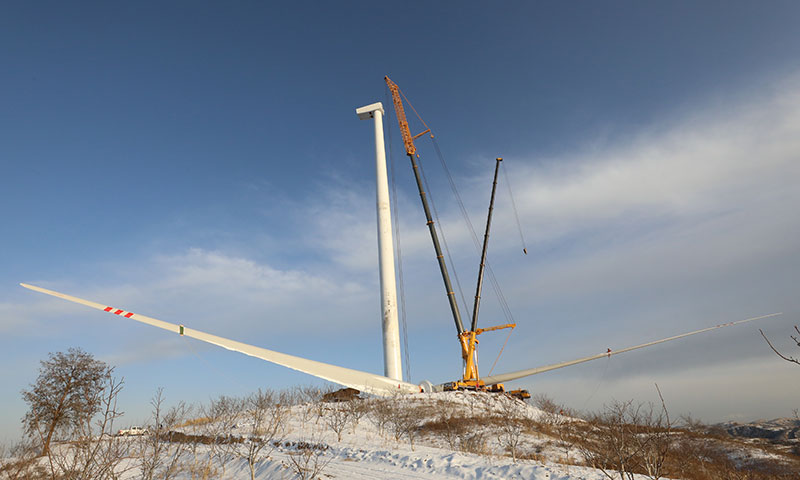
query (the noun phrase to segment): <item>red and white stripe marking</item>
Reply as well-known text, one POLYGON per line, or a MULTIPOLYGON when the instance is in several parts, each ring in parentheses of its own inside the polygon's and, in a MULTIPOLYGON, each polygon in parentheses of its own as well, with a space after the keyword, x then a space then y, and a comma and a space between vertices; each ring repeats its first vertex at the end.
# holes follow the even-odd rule
POLYGON ((123 310, 119 309, 116 309, 116 311, 114 307, 107 306, 104 310, 104 311, 118 315, 121 315, 127 318, 129 318, 135 314, 132 312, 127 312, 123 310))

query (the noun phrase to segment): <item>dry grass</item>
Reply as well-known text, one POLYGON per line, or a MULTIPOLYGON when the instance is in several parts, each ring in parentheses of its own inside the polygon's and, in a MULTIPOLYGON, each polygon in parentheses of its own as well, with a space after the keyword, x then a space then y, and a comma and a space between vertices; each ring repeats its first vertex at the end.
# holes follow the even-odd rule
POLYGON ((176 426, 178 428, 192 426, 199 426, 206 425, 212 422, 213 419, 206 417, 197 417, 199 418, 189 419, 182 423, 176 426))
MULTIPOLYGON (((609 451, 609 428, 615 428, 624 433, 632 444, 637 444, 625 458, 625 471, 651 478, 678 478, 688 480, 798 480, 800 469, 800 457, 797 453, 798 445, 789 446, 764 440, 744 440, 731 437, 724 430, 695 423, 690 429, 672 427, 646 406, 640 411, 646 413, 637 418, 642 422, 610 425, 601 421, 601 415, 586 415, 587 419, 572 419, 561 415, 568 412, 547 398, 537 398, 536 404, 544 407, 548 415, 536 421, 526 418, 516 419, 524 424, 523 436, 516 458, 595 467, 603 466, 614 478, 620 478, 617 470, 623 466, 617 463, 609 451), (658 457, 658 470, 653 470, 654 456, 658 457)), ((427 409, 428 420, 420 426, 420 435, 432 440, 445 441, 453 450, 481 454, 487 454, 487 440, 495 438, 508 419, 500 415, 477 412, 473 416, 467 407, 437 401, 433 412, 427 409)))

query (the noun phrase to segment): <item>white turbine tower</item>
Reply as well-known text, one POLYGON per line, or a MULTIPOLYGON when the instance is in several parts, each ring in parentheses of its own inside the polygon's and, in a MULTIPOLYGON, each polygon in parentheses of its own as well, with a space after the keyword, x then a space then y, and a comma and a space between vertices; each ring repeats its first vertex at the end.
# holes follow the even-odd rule
POLYGON ((383 117, 384 111, 381 101, 356 109, 359 120, 374 119, 376 171, 377 223, 382 309, 382 323, 384 358, 384 375, 389 378, 397 380, 403 380, 399 334, 392 229, 391 228, 391 213, 389 197, 383 127, 383 117))

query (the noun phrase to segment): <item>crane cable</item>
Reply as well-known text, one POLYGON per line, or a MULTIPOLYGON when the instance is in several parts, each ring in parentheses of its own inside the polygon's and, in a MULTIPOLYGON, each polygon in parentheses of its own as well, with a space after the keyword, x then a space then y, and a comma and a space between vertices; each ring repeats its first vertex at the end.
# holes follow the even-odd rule
POLYGON ((510 338, 511 334, 513 331, 513 326, 509 331, 503 345, 500 350, 497 357, 489 371, 488 375, 486 376, 491 376, 492 373, 502 354, 510 338))
MULTIPOLYGON (((430 136, 436 152, 458 204, 465 222, 471 234, 477 252, 481 250, 479 241, 462 200, 437 141, 433 133, 401 90, 397 89, 422 124, 430 131, 430 136)), ((490 282, 497 297, 506 320, 510 323, 514 323, 513 315, 487 258, 485 265, 489 275, 490 282)), ((469 312, 469 305, 464 296, 444 235, 444 231, 434 204, 433 208, 436 221, 440 226, 445 247, 451 266, 453 266, 454 274, 465 308, 471 316, 472 312, 469 312)), ((520 222, 504 166, 503 168, 518 227, 523 243, 523 253, 527 255, 527 249, 525 245, 520 222)), ((511 330, 500 350, 490 372, 497 363, 510 337, 511 330)), ((426 189, 430 195, 430 190, 422 166, 422 162, 419 163, 426 189)), ((431 203, 433 206, 433 200, 431 196, 431 203)))
POLYGON ((435 221, 439 226, 439 230, 441 233, 442 242, 445 248, 448 260, 450 264, 453 276, 456 281, 457 288, 462 299, 464 307, 470 314, 467 301, 463 291, 447 241, 442 222, 440 221, 433 197, 425 173, 422 161, 418 162, 418 163, 427 195, 434 214, 435 221))
MULTIPOLYGON (((468 214, 446 162, 444 157, 439 147, 435 137, 432 136, 433 143, 438 157, 447 177, 454 195, 458 204, 465 222, 471 235, 477 252, 482 251, 478 237, 470 220, 468 214)), ((504 296, 488 259, 487 258, 485 266, 489 276, 490 282, 497 297, 504 315, 509 323, 514 323, 513 315, 504 296)))
POLYGON ((511 200, 513 210, 521 241, 523 248, 523 253, 527 256, 527 249, 521 225, 516 205, 512 191, 510 181, 509 181, 505 165, 501 165, 506 182, 505 182, 508 190, 509 196, 511 200))
MULTIPOLYGON (((431 135, 435 149, 449 182, 454 195, 456 198, 466 224, 471 234, 476 251, 480 251, 480 246, 478 238, 459 193, 442 153, 434 136, 431 135)), ((515 323, 512 313, 489 262, 487 257, 485 264, 486 270, 489 274, 490 282, 497 297, 503 313, 508 323, 515 323)), ((489 372, 491 374, 498 362, 507 344, 513 329, 511 328, 489 372)))
MULTIPOLYGON (((463 292, 460 282, 446 239, 444 231, 444 227, 439 218, 427 179, 425 175, 424 169, 421 159, 418 164, 429 200, 433 210, 435 222, 439 224, 442 239, 453 274, 465 309, 470 316, 469 305, 463 292)), ((426 129, 431 132, 430 136, 435 142, 435 138, 432 131, 424 121, 408 99, 398 86, 398 91, 408 105, 426 129)))
MULTIPOLYGON (((410 356, 408 344, 408 333, 403 270, 402 265, 402 254, 400 238, 399 205, 396 184, 395 163, 392 146, 392 139, 391 128, 386 128, 389 146, 389 158, 392 193, 392 203, 394 207, 394 213, 392 216, 394 232, 393 236, 395 245, 398 281, 399 309, 401 319, 402 327, 405 379, 407 381, 411 381, 410 356)), ((385 101, 389 105, 389 96, 388 87, 385 87, 385 101)), ((391 123, 390 110, 392 109, 387 109, 386 116, 391 123)))

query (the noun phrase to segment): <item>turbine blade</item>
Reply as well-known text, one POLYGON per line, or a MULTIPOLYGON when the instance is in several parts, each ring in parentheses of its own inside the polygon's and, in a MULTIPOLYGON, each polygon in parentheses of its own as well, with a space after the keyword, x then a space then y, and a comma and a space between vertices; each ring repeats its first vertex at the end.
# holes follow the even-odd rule
POLYGON ((750 318, 718 325, 642 344, 617 350, 609 350, 605 352, 590 356, 578 359, 550 365, 485 377, 481 378, 487 385, 506 382, 528 376, 542 373, 557 369, 582 363, 650 346, 716 329, 781 315, 783 312, 779 312, 750 318))
POLYGON ((193 338, 299 371, 348 387, 376 395, 385 396, 400 393, 417 393, 421 391, 419 386, 371 373, 351 369, 277 352, 199 331, 146 316, 35 286, 23 283, 19 284, 28 289, 80 304, 157 327, 180 335, 193 338))

